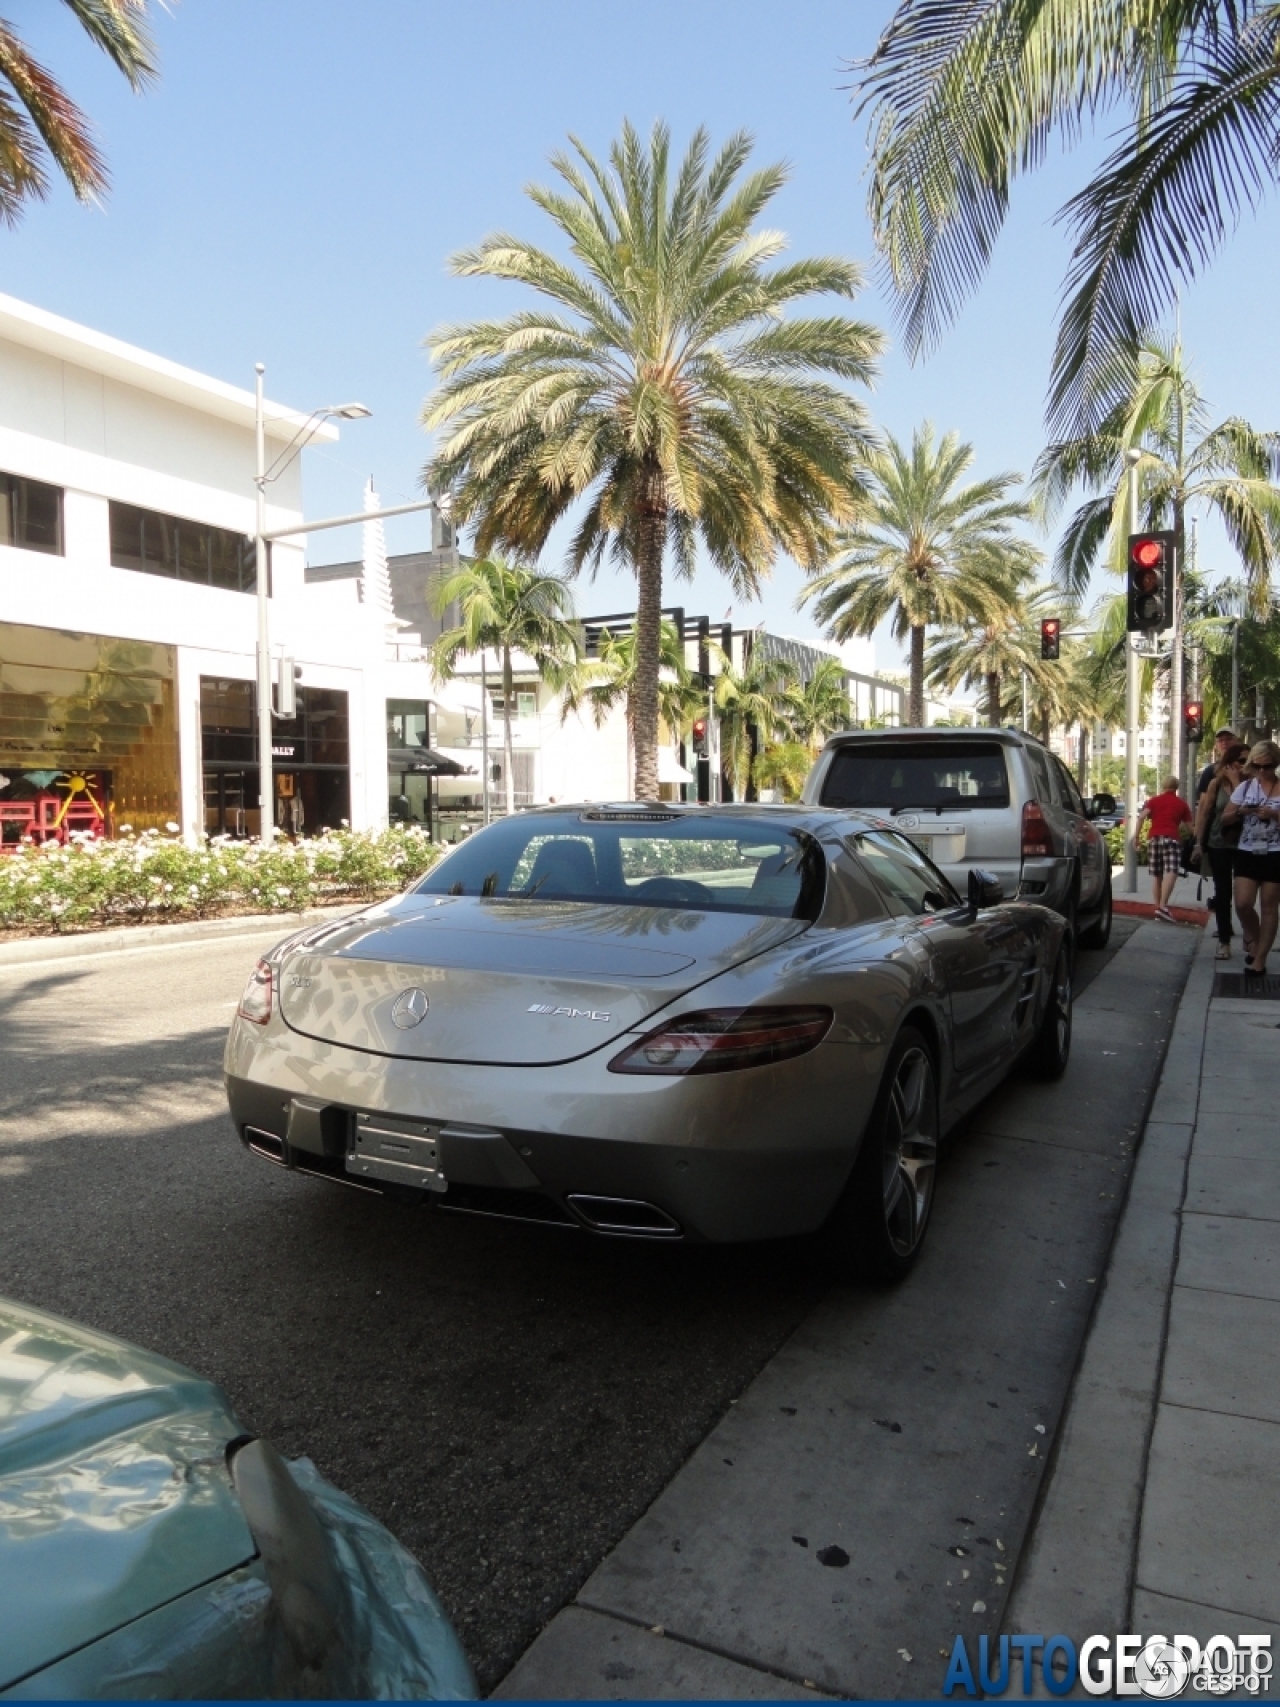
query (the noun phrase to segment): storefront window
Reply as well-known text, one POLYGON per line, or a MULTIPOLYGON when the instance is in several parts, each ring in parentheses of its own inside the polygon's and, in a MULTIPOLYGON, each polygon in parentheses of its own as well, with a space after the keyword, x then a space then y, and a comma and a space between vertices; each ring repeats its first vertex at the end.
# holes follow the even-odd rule
MULTIPOLYGON (((338 827, 350 818, 348 695, 343 691, 301 686, 297 689, 298 715, 291 720, 273 719, 273 795, 276 826, 291 835, 309 834, 338 827)), ((260 825, 256 683, 250 681, 201 677, 201 711, 205 828, 210 835, 258 837, 260 825)))
POLYGON ((180 797, 174 689, 174 652, 170 647, 0 622, 0 847, 13 848, 24 840, 65 842, 77 832, 110 837, 127 825, 135 831, 162 828, 178 820, 180 797))
POLYGON ((251 592, 256 590, 255 541, 231 531, 146 510, 114 501, 110 503, 111 562, 115 566, 232 591, 251 592))
POLYGON ((0 544, 63 556, 63 491, 59 487, 9 474, 0 474, 0 544))

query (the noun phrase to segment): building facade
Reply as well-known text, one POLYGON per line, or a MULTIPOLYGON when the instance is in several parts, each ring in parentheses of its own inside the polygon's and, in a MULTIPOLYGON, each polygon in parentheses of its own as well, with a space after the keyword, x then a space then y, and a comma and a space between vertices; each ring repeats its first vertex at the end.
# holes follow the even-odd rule
MULTIPOLYGON (((259 826, 256 726, 256 617, 254 395, 5 296, 0 299, 0 832, 9 847, 24 837, 63 839, 77 829, 108 835, 176 825, 186 834, 256 835, 259 826)), ((301 538, 272 545, 268 565, 273 648, 300 665, 297 716, 276 724, 271 796, 276 824, 291 832, 385 820, 385 649, 382 628, 309 596, 301 538)), ((269 489, 268 531, 302 520, 299 464, 295 460, 269 489)), ((307 419, 294 410, 267 406, 268 462, 285 448, 307 419)))

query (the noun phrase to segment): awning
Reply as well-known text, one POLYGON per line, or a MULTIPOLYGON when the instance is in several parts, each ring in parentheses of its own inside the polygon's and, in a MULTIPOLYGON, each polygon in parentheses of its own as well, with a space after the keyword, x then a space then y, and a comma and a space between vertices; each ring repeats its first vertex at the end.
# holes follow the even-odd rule
POLYGON ((696 779, 688 770, 679 763, 675 750, 661 745, 658 749, 658 780, 660 784, 684 784, 693 783, 696 779))
POLYGON ((446 776, 475 775, 473 770, 434 750, 426 747, 388 747, 388 770, 392 772, 446 776))

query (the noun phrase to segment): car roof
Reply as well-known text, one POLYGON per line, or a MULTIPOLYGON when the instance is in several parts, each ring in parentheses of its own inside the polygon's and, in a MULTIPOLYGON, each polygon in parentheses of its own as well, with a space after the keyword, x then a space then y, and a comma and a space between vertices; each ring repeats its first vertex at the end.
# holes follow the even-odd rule
POLYGON ((815 833, 839 820, 855 820, 860 823, 883 825, 883 816, 873 811, 795 803, 737 802, 728 803, 665 802, 587 802, 544 803, 519 811, 520 818, 571 815, 588 815, 595 820, 642 823, 649 822, 660 823, 672 817, 693 818, 710 813, 719 818, 738 818, 772 824, 783 818, 789 825, 815 833))
POLYGON ((1034 734, 1011 726, 995 727, 984 725, 958 727, 914 727, 886 729, 862 729, 842 731, 830 735, 825 744, 827 749, 864 742, 893 743, 914 741, 923 737, 932 742, 971 742, 977 739, 1013 746, 1029 743, 1043 745, 1034 734))

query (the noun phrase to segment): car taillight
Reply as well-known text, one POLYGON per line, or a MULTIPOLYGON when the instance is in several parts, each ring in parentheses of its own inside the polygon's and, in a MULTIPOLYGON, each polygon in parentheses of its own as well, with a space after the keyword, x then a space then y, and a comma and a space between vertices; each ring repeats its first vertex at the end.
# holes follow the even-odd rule
POLYGON ((1050 829, 1038 801, 1030 800, 1023 806, 1022 819, 1022 837, 1021 854, 1023 858, 1052 856, 1053 850, 1050 829))
POLYGON ((655 1075, 682 1075, 716 1073, 775 1063, 803 1054, 817 1046, 830 1028, 834 1012, 826 1006, 765 1006, 700 1011, 673 1019, 642 1037, 609 1062, 610 1072, 655 1075))
POLYGON ((271 1019, 273 970, 266 961, 260 960, 250 975, 237 1010, 239 1016, 253 1023, 265 1025, 271 1019))

